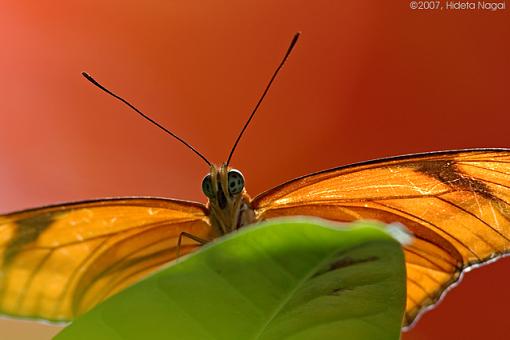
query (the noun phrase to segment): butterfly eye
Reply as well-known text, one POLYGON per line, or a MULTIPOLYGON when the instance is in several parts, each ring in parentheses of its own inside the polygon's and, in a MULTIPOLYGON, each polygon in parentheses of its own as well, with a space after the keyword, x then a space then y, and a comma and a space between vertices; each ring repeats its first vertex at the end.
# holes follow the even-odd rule
POLYGON ((228 189, 230 194, 235 195, 241 193, 244 187, 244 178, 242 174, 237 170, 230 170, 228 174, 228 189))
POLYGON ((209 175, 205 176, 202 182, 202 190, 205 195, 210 198, 214 198, 215 196, 213 190, 212 184, 211 177, 212 176, 209 175))

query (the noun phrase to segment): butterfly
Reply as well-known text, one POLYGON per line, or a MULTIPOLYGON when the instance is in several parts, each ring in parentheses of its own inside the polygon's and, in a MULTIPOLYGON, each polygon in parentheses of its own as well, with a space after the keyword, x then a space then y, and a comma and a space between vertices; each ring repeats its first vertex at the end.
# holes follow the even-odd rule
POLYGON ((68 321, 87 311, 101 301, 127 287, 167 263, 198 248, 203 244, 248 225, 276 217, 303 215, 314 216, 341 222, 368 219, 389 223, 400 222, 412 232, 412 242, 404 247, 407 275, 407 298, 403 326, 410 325, 423 310, 437 302, 448 287, 458 281, 466 268, 497 258, 510 251, 510 149, 474 149, 417 154, 382 159, 344 166, 304 176, 282 184, 253 198, 248 195, 242 173, 228 165, 241 136, 297 40, 297 35, 238 137, 226 162, 220 165, 212 164, 190 145, 85 74, 91 82, 123 102, 186 145, 207 162, 209 171, 202 181, 202 190, 208 200, 207 204, 171 199, 144 197, 113 198, 55 205, 21 211, 0 216, 0 314, 54 321, 68 321))

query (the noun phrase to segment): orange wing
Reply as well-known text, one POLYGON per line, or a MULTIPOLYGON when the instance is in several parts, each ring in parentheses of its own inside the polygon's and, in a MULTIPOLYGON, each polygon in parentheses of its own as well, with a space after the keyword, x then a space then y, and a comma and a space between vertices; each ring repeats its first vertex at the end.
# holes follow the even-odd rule
POLYGON ((405 247, 407 275, 407 300, 405 325, 409 325, 424 308, 435 303, 448 286, 456 282, 465 268, 500 256, 510 251, 510 149, 476 149, 412 155, 373 161, 324 171, 290 181, 256 197, 251 203, 259 220, 286 215, 311 215, 339 221, 350 221, 360 219, 373 219, 385 222, 402 222, 414 235, 413 243, 405 247))
MULTIPOLYGON (((42 318, 55 321, 69 320, 86 311, 105 298, 136 281, 176 257, 176 245, 180 232, 185 231, 204 239, 211 239, 214 235, 204 206, 198 203, 154 198, 120 198, 58 205, 24 211, 0 216, 0 313, 29 318, 42 318)), ((183 237, 181 253, 188 253, 198 245, 192 241, 183 237)))

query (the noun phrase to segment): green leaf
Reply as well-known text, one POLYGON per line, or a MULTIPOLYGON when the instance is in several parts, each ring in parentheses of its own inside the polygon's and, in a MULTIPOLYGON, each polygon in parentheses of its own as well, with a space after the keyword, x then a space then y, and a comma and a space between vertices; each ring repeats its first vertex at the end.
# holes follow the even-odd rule
POLYGON ((181 259, 155 274, 114 296, 79 318, 57 336, 57 340, 78 339, 281 339, 398 339, 405 305, 405 274, 404 259, 400 244, 383 230, 381 223, 361 222, 350 224, 334 224, 317 219, 295 218, 271 221, 242 229, 204 247, 200 251, 181 259))

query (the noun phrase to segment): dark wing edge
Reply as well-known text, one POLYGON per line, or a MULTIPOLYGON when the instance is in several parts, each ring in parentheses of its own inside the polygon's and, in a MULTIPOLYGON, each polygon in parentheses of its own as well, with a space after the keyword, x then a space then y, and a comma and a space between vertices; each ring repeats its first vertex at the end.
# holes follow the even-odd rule
MULTIPOLYGON (((21 209, 4 213, 0 213, 0 218, 8 218, 20 213, 28 213, 40 210, 64 210, 70 208, 74 208, 83 205, 93 205, 104 202, 106 204, 110 203, 127 202, 144 201, 162 204, 163 205, 170 203, 187 205, 192 206, 203 211, 205 215, 209 215, 209 211, 204 204, 198 202, 192 201, 150 196, 124 196, 122 197, 114 197, 96 198, 67 202, 58 202, 26 209, 21 209)), ((152 206, 154 205, 148 204, 147 206, 152 206)))
POLYGON ((378 158, 366 161, 352 163, 311 173, 312 174, 302 175, 278 185, 263 192, 254 197, 251 202, 253 206, 257 206, 258 202, 263 198, 281 190, 293 183, 301 181, 319 175, 342 170, 348 171, 349 170, 357 170, 363 167, 378 166, 383 163, 391 161, 402 161, 411 160, 415 158, 441 156, 449 156, 464 153, 474 153, 497 152, 510 152, 510 148, 469 148, 465 149, 460 149, 440 151, 434 151, 418 153, 414 153, 402 155, 385 157, 378 158))

